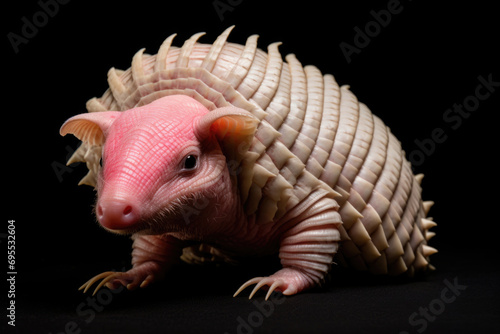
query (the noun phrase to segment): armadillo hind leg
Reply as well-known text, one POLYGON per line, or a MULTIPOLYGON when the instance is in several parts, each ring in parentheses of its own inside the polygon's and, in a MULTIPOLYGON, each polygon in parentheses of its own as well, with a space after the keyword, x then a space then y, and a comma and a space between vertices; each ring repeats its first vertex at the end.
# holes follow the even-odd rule
POLYGON ((189 264, 196 264, 200 265, 211 264, 223 264, 225 263, 235 265, 239 262, 236 260, 234 255, 204 243, 190 246, 184 248, 181 255, 180 259, 185 262, 189 264))
POLYGON ((282 237, 280 245, 279 254, 283 268, 269 277, 256 277, 246 282, 235 292, 234 297, 251 285, 256 284, 250 295, 250 299, 262 287, 269 287, 266 297, 266 301, 273 291, 280 291, 285 295, 292 295, 321 284, 330 269, 341 239, 339 228, 342 219, 337 211, 339 207, 336 201, 328 195, 318 200, 311 195, 286 215, 283 219, 293 226, 282 237), (310 204, 313 199, 315 204, 310 204))

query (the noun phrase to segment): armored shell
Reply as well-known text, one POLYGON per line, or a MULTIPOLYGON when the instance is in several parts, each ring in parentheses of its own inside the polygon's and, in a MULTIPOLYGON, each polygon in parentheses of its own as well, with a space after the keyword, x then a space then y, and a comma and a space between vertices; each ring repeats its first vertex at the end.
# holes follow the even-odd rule
MULTIPOLYGON (((134 55, 131 68, 124 71, 111 68, 108 74, 109 89, 101 97, 89 100, 87 106, 88 112, 121 111, 144 105, 164 96, 182 94, 192 97, 211 110, 230 105, 247 110, 261 121, 250 146, 237 151, 235 159, 239 164, 237 179, 241 197, 248 216, 258 224, 270 224, 284 218, 289 210, 308 198, 313 189, 322 188, 323 193, 336 199, 342 223, 339 227, 341 246, 336 258, 338 262, 356 269, 379 274, 412 274, 417 270, 431 268, 428 257, 437 251, 426 243, 435 234, 428 230, 436 224, 426 216, 433 202, 422 202, 420 185, 423 175, 414 176, 399 142, 384 123, 359 101, 347 86, 339 86, 332 75, 324 75, 314 66, 303 66, 293 54, 286 55, 284 62, 278 49, 279 43, 269 44, 267 53, 257 48, 257 35, 250 36, 244 45, 226 42, 232 26, 219 36, 213 44, 202 44, 197 41, 204 33, 193 34, 180 48, 171 45, 175 35, 167 37, 156 55, 144 54, 144 48, 134 55)), ((101 147, 83 143, 68 162, 85 161, 90 172, 79 183, 95 186, 100 165, 101 147)), ((202 256, 195 251, 203 249, 205 254, 218 254, 216 250, 207 245, 186 249, 183 259, 194 263, 202 256)), ((286 250, 282 250, 282 261, 286 259, 286 250)))

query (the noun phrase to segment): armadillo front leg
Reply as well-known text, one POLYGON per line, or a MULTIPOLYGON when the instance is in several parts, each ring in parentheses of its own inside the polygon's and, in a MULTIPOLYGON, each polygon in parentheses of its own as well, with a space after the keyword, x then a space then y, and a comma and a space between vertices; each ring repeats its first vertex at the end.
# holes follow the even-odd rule
MULTIPOLYGON (((269 287, 266 301, 274 290, 280 291, 285 295, 292 295, 321 284, 333 261, 333 257, 337 251, 340 234, 338 227, 341 222, 341 218, 337 211, 338 205, 334 198, 324 197, 305 210, 299 206, 297 211, 302 211, 287 223, 293 226, 284 234, 281 240, 279 254, 283 268, 269 277, 257 277, 248 281, 240 287, 234 295, 235 296, 252 284, 257 284, 251 293, 249 299, 262 287, 269 287)), ((295 210, 291 214, 298 214, 295 210)))
POLYGON ((160 235, 161 236, 149 235, 144 236, 135 236, 134 239, 132 255, 132 262, 133 268, 125 272, 117 272, 111 271, 102 273, 94 277, 81 286, 80 290, 84 289, 84 293, 95 283, 100 280, 101 281, 94 290, 94 294, 103 286, 113 289, 115 289, 122 285, 131 290, 135 289, 140 286, 142 288, 156 281, 163 279, 167 270, 175 263, 179 261, 179 258, 182 251, 182 242, 170 236, 160 235))

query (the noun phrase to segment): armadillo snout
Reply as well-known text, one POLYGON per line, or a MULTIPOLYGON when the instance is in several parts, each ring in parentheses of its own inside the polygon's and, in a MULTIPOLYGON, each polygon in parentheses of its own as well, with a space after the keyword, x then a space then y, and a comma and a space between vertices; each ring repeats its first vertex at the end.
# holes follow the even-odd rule
POLYGON ((97 219, 103 227, 113 230, 121 230, 128 229, 134 226, 139 220, 140 215, 138 206, 135 205, 129 201, 125 200, 109 199, 103 199, 98 201, 96 212, 97 219))

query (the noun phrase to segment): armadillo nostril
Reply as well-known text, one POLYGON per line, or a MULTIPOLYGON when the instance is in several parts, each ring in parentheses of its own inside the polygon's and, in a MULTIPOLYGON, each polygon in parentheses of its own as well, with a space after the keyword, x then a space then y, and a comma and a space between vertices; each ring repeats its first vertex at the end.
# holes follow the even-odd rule
POLYGON ((132 206, 128 205, 129 206, 126 206, 123 212, 124 215, 127 215, 131 213, 132 211, 132 206))
POLYGON ((140 208, 130 201, 118 200, 112 199, 110 200, 102 198, 96 208, 96 216, 101 225, 112 230, 117 229, 126 229, 138 222, 140 213, 140 208))
POLYGON ((100 204, 99 206, 98 204, 97 209, 97 216, 101 217, 103 214, 103 210, 100 204))

